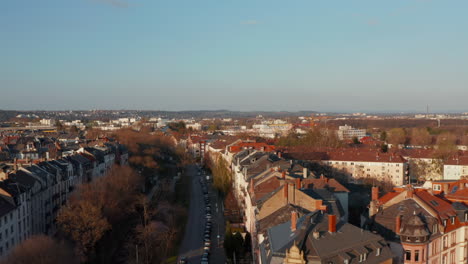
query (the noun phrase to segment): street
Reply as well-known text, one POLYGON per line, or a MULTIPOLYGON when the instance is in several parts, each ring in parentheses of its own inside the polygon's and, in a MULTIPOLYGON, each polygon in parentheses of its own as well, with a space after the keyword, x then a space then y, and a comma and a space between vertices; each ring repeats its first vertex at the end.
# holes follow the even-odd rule
MULTIPOLYGON (((179 250, 179 257, 186 257, 189 264, 190 263, 200 263, 203 252, 203 239, 205 227, 205 206, 202 189, 199 180, 200 176, 197 175, 198 170, 195 164, 187 167, 186 173, 191 177, 191 187, 190 204, 188 220, 183 241, 179 250)), ((222 202, 216 194, 216 193, 209 188, 211 190, 209 193, 211 201, 212 215, 213 217, 211 237, 210 263, 225 263, 225 256, 224 249, 222 246, 222 242, 224 238, 225 223, 224 222, 222 207, 222 202)))

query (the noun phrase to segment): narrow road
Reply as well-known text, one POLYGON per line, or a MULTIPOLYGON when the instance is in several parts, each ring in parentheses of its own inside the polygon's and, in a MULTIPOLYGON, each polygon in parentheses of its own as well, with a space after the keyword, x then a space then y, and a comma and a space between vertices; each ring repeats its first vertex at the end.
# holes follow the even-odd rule
MULTIPOLYGON (((196 166, 193 165, 188 167, 186 172, 191 178, 191 192, 189 213, 188 222, 186 226, 185 235, 179 251, 179 256, 187 257, 188 263, 200 263, 203 252, 203 240, 205 225, 205 206, 202 189, 199 181, 200 177, 197 174, 198 170, 196 166)), ((223 246, 225 225, 224 221, 222 200, 216 194, 209 186, 210 192, 211 208, 213 217, 211 237, 211 247, 209 261, 211 263, 225 263, 226 259, 223 246)))
POLYGON ((203 193, 198 179, 196 166, 190 165, 185 172, 191 177, 191 187, 190 204, 188 220, 183 241, 179 250, 179 256, 186 256, 189 263, 200 263, 203 250, 203 236, 205 223, 204 218, 204 208, 203 193))
POLYGON ((224 247, 225 223, 223 211, 224 211, 223 202, 222 198, 218 196, 216 191, 212 190, 210 195, 211 199, 211 204, 213 219, 212 237, 212 241, 211 254, 209 259, 211 263, 226 263, 226 259, 224 247))

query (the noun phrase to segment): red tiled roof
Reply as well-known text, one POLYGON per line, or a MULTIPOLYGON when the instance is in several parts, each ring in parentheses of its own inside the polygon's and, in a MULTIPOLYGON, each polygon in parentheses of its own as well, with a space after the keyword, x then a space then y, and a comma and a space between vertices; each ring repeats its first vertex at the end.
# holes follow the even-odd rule
POLYGON ((447 183, 449 184, 449 191, 446 195, 445 193, 445 198, 453 202, 462 202, 468 205, 468 179, 461 179, 454 182, 447 183))
POLYGON ((258 142, 240 142, 240 143, 230 146, 229 149, 230 152, 239 152, 243 150, 244 149, 249 149, 262 150, 268 152, 276 150, 274 145, 270 145, 262 142, 256 143, 258 142))
POLYGON ((407 161, 400 155, 396 153, 382 153, 382 152, 370 149, 352 148, 342 148, 338 149, 326 148, 309 149, 299 148, 295 148, 291 149, 284 149, 284 157, 303 160, 319 160, 348 161, 380 162, 395 163, 403 163, 407 161))
POLYGON ((362 138, 359 141, 363 144, 369 145, 372 144, 370 145, 380 144, 383 142, 381 141, 369 136, 366 136, 362 138))
POLYGON ((434 158, 435 150, 433 149, 401 149, 400 152, 401 155, 405 157, 413 158, 418 159, 430 159, 434 158))
POLYGON ((456 214, 453 208, 450 203, 442 199, 435 195, 431 194, 426 190, 421 189, 415 192, 415 195, 425 202, 428 205, 436 211, 442 219, 445 219, 456 215, 456 214))
POLYGON ((332 178, 331 179, 327 178, 308 178, 302 180, 303 183, 306 188, 321 189, 331 188, 338 192, 350 192, 347 188, 340 184, 339 182, 332 178))
POLYGON ((280 179, 276 177, 272 177, 266 181, 259 184, 254 187, 255 196, 255 200, 258 200, 269 194, 275 190, 282 185, 282 183, 280 179))
POLYGON ((468 155, 465 155, 461 156, 457 154, 457 155, 450 157, 445 163, 445 165, 463 165, 468 166, 468 155))
POLYGON ((399 192, 390 192, 386 194, 378 199, 378 200, 380 204, 384 204, 391 200, 395 197, 401 193, 399 192))

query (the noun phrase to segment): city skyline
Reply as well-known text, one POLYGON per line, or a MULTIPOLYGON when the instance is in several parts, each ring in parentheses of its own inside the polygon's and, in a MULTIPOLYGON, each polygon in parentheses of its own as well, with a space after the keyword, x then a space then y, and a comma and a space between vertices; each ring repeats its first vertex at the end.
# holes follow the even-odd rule
POLYGON ((468 4, 464 1, 425 1, 419 0, 382 2, 370 1, 348 1, 340 4, 318 1, 237 1, 233 3, 206 1, 189 2, 165 1, 82 0, 70 1, 47 0, 40 2, 10 1, 3 3, 0 9, 0 27, 4 35, 0 56, 0 85, 2 92, 0 99, 0 109, 13 110, 142 109, 177 111, 183 110, 286 111, 306 110, 324 112, 425 112, 427 104, 432 112, 466 112, 468 73, 468 34, 463 34, 468 24, 464 12, 468 4))

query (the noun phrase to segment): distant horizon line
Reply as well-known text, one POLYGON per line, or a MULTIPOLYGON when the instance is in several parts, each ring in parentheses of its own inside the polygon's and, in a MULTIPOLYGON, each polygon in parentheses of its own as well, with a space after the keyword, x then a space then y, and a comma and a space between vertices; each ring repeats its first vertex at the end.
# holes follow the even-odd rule
POLYGON ((32 110, 4 109, 0 109, 0 113, 2 111, 6 112, 10 111, 23 112, 67 112, 72 111, 81 112, 104 111, 123 111, 146 112, 172 112, 176 113, 181 112, 228 112, 251 113, 255 112, 276 113, 308 113, 306 112, 321 114, 389 114, 461 114, 468 113, 468 110, 454 110, 436 111, 427 113, 422 111, 406 110, 401 111, 391 110, 384 111, 384 110, 377 111, 373 110, 368 111, 360 110, 351 111, 347 110, 343 111, 328 111, 306 110, 295 110, 297 111, 289 110, 240 110, 220 109, 208 110, 210 109, 188 110, 184 110, 144 109, 126 109, 61 109, 50 110, 38 109, 32 110))

